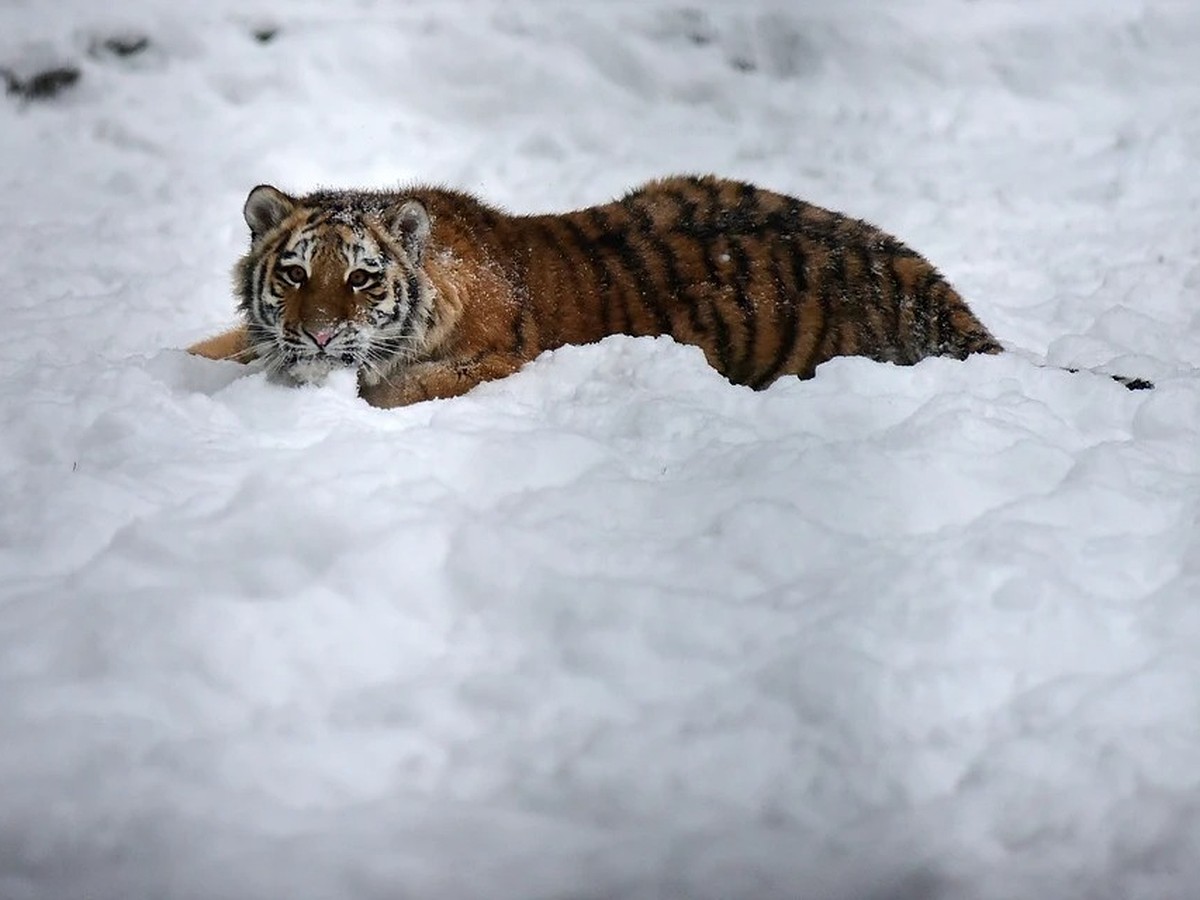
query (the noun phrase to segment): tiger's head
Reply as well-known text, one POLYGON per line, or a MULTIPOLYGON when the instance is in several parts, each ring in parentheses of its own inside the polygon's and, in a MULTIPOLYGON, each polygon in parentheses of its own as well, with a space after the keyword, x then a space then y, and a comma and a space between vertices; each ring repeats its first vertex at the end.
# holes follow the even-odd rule
POLYGON ((243 210, 251 235, 251 248, 235 267, 236 286, 252 349, 272 373, 300 383, 320 383, 334 368, 357 368, 368 383, 375 383, 420 352, 432 315, 434 289, 422 266, 431 231, 430 214, 420 201, 394 194, 333 191, 293 197, 265 184, 251 190, 243 210))

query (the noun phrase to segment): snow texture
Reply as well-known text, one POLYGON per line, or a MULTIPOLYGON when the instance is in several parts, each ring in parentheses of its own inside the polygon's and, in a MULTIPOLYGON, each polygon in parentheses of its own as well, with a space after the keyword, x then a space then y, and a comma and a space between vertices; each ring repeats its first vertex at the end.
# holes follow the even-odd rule
POLYGON ((1165 0, 989 0, 576 4, 492 0, 120 2, 11 0, 0 6, 0 61, 13 92, 0 103, 0 307, 8 336, 0 348, 0 890, 2 900, 769 900, 1025 900, 1187 900, 1200 894, 1200 6, 1165 0), (518 212, 564 209, 606 200, 652 176, 700 170, 743 178, 875 221, 936 261, 1013 354, 903 368, 844 358, 759 393, 725 383, 693 348, 621 337, 545 355, 516 375, 453 400, 382 412, 359 402, 348 375, 320 388, 286 389, 234 365, 193 359, 176 350, 232 321, 228 269, 247 241, 239 208, 252 185, 380 187, 425 180, 467 189, 518 212), (1108 379, 1057 365, 1154 377, 1157 391, 1129 393, 1108 379))

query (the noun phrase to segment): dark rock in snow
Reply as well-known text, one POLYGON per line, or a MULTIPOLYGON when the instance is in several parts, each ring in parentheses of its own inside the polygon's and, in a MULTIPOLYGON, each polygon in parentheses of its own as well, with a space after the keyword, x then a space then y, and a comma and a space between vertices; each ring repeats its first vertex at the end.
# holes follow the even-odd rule
POLYGON ((5 81, 7 93, 29 101, 49 99, 56 96, 66 89, 74 85, 81 77, 81 71, 75 66, 65 65, 50 68, 40 71, 25 79, 19 77, 9 69, 0 69, 0 75, 5 81))
POLYGON ((148 36, 136 33, 126 33, 97 40, 93 45, 91 51, 93 55, 110 55, 123 58, 138 55, 147 49, 151 43, 148 36))

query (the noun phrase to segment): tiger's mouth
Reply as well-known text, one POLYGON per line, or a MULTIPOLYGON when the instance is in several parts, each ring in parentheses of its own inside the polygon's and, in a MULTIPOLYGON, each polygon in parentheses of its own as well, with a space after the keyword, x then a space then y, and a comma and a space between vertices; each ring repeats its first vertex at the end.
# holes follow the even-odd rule
POLYGON ((279 348, 278 362, 273 368, 297 384, 322 384, 331 372, 339 369, 360 367, 365 362, 365 356, 357 347, 303 346, 292 340, 279 348))
POLYGON ((277 343, 280 360, 276 368, 297 384, 319 384, 326 380, 329 374, 337 369, 362 367, 366 360, 365 346, 358 329, 341 325, 332 327, 285 329, 278 334, 277 343))
POLYGON ((298 328, 276 328, 269 339, 270 352, 265 354, 271 374, 293 384, 322 384, 332 372, 341 369, 357 370, 368 383, 375 383, 386 378, 395 368, 411 357, 409 350, 410 339, 393 335, 381 334, 374 328, 351 323, 325 331, 314 331, 304 325, 298 328))
POLYGON ((331 372, 347 368, 359 368, 364 361, 357 354, 343 353, 337 355, 321 354, 290 355, 280 368, 291 380, 298 384, 310 384, 319 385, 325 381, 331 372))

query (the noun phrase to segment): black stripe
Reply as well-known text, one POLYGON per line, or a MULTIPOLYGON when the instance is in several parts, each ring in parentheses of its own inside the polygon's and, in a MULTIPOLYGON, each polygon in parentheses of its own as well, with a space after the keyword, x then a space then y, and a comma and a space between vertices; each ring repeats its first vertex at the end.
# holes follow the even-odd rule
POLYGON ((744 182, 738 182, 738 201, 736 207, 731 213, 726 226, 727 230, 740 234, 754 234, 759 233, 763 223, 762 198, 764 192, 752 184, 744 182))
POLYGON ((912 305, 899 274, 896 264, 897 257, 890 253, 882 258, 884 273, 892 289, 894 343, 898 350, 903 352, 903 363, 910 364, 916 362, 912 348, 921 345, 926 339, 923 333, 923 325, 913 308, 913 324, 906 329, 903 319, 905 304, 912 305))
MULTIPOLYGON (((419 310, 425 304, 421 302, 423 298, 419 282, 415 280, 415 276, 409 275, 416 281, 415 290, 406 293, 407 307, 405 311, 404 318, 400 326, 400 333, 407 336, 413 333, 413 325, 419 310)), ((432 303, 426 312, 427 320, 431 318, 433 310, 432 303)))
POLYGON ((252 265, 244 267, 242 271, 241 298, 239 309, 245 314, 249 314, 256 297, 261 286, 261 276, 262 260, 257 260, 252 265))
POLYGON ((520 355, 525 356, 527 340, 526 331, 529 314, 529 303, 528 292, 524 290, 513 290, 509 294, 518 307, 516 316, 513 325, 514 352, 520 355))
POLYGON ((389 318, 394 325, 400 320, 401 316, 407 313, 411 302, 408 298, 408 294, 404 286, 405 282, 403 278, 394 278, 391 282, 391 288, 394 300, 394 307, 389 318))
POLYGON ((826 354, 822 352, 832 330, 835 317, 840 321, 842 313, 840 296, 844 282, 844 264, 841 247, 835 245, 829 249, 830 257, 828 271, 822 273, 821 286, 818 297, 822 312, 822 320, 808 359, 804 367, 808 373, 814 372, 817 365, 836 355, 836 352, 826 354))
POLYGON ((900 355, 900 348, 897 336, 889 331, 888 326, 891 319, 883 289, 881 274, 876 272, 874 266, 875 259, 868 244, 859 237, 854 242, 863 271, 861 276, 865 281, 872 307, 864 319, 871 329, 876 353, 882 355, 893 361, 900 355))
MULTIPOLYGON (((554 305, 553 322, 543 324, 543 329, 547 326, 558 326, 551 341, 547 341, 548 335, 543 331, 542 342, 548 348, 550 343, 557 347, 563 343, 561 312, 569 302, 572 316, 578 321, 579 331, 586 333, 590 331, 582 303, 588 291, 580 278, 580 268, 576 263, 576 255, 571 252, 571 235, 564 236, 559 229, 564 227, 563 221, 558 217, 544 216, 532 221, 533 226, 542 236, 542 246, 557 256, 568 283, 564 285, 555 284, 546 288, 557 294, 558 298, 554 305)), ((583 259, 587 261, 587 254, 582 254, 583 259)))
POLYGON ((676 206, 677 219, 675 225, 676 230, 682 233, 691 235, 694 231, 696 223, 695 219, 697 210, 697 205, 694 199, 681 189, 674 188, 663 191, 663 196, 668 199, 673 200, 676 206))
POLYGON ((276 264, 278 255, 286 244, 289 234, 285 234, 280 236, 271 244, 263 248, 259 253, 255 255, 253 263, 248 274, 249 290, 245 297, 247 313, 252 312, 258 313, 258 309, 253 309, 251 304, 260 304, 262 292, 264 291, 266 279, 276 264))
POLYGON ((681 283, 672 251, 661 239, 646 211, 634 202, 627 201, 622 204, 629 216, 629 222, 622 231, 619 252, 625 265, 630 268, 639 287, 642 304, 650 313, 658 333, 674 336, 674 324, 667 307, 679 296, 681 283), (666 284, 659 283, 647 263, 647 255, 663 263, 666 270, 666 284))
POLYGON ((805 261, 800 241, 784 242, 777 236, 772 245, 770 268, 770 277, 776 291, 775 310, 782 321, 775 322, 779 343, 774 357, 766 369, 751 384, 756 389, 763 389, 776 379, 793 351, 798 337, 799 309, 807 289, 807 279, 805 271, 805 261), (791 280, 787 283, 778 256, 780 250, 789 250, 791 280))
POLYGON ((602 207, 593 207, 587 211, 588 218, 599 233, 598 246, 609 248, 615 253, 622 267, 622 271, 630 276, 633 297, 623 292, 626 325, 623 331, 627 334, 635 334, 632 303, 636 300, 655 322, 656 332, 670 334, 671 324, 662 307, 656 301, 657 288, 645 265, 631 241, 628 227, 615 226, 608 210, 602 207))
POLYGON ((694 178, 690 183, 702 197, 697 198, 682 190, 673 190, 666 192, 665 196, 675 199, 679 205, 679 218, 676 228, 680 233, 703 244, 722 236, 723 232, 720 227, 720 204, 716 188, 710 183, 694 178), (707 201, 707 206, 702 209, 702 201, 707 201))
MULTIPOLYGON (((632 210, 641 237, 654 251, 662 263, 666 279, 665 292, 673 307, 682 307, 687 315, 690 326, 698 336, 704 336, 709 330, 701 318, 692 298, 688 296, 688 286, 679 271, 677 254, 674 249, 662 236, 661 231, 655 227, 649 212, 639 205, 632 210)), ((672 320, 672 337, 680 338, 674 332, 674 325, 672 320)))
POLYGON ((612 298, 613 278, 607 261, 603 255, 597 252, 592 239, 584 230, 573 214, 563 217, 561 224, 567 232, 580 256, 587 261, 593 273, 597 288, 597 301, 601 310, 602 328, 605 334, 619 333, 619 329, 614 326, 612 314, 612 298))
POLYGON ((407 271, 405 281, 405 293, 410 303, 415 304, 420 298, 422 294, 422 285, 418 273, 415 269, 407 271))
POLYGON ((734 301, 741 312, 745 330, 745 345, 736 381, 741 382, 749 381, 752 377, 754 355, 757 348, 759 318, 750 294, 751 288, 751 263, 742 238, 734 237, 729 240, 728 253, 734 265, 732 284, 734 301))
POLYGON ((799 230, 805 237, 826 247, 831 248, 840 244, 840 237, 838 233, 841 217, 837 214, 819 207, 807 204, 801 216, 799 230))
POLYGON ((919 253, 889 234, 871 226, 878 236, 882 252, 897 258, 923 258, 919 253))
POLYGON ((708 304, 713 320, 716 340, 715 348, 721 373, 732 380, 733 373, 732 356, 733 350, 729 325, 722 315, 721 293, 725 285, 724 276, 713 257, 716 241, 723 236, 716 223, 719 210, 718 187, 709 179, 695 179, 693 183, 708 202, 708 208, 702 211, 698 203, 689 200, 688 236, 694 240, 705 269, 708 304))
POLYGON ((719 300, 715 298, 709 298, 708 305, 712 315, 716 340, 715 348, 718 358, 718 368, 721 374, 732 381, 732 366, 731 362, 732 352, 731 334, 727 322, 722 318, 719 300))
POLYGON ((703 210, 703 220, 699 224, 704 226, 709 239, 723 235, 722 222, 722 205, 719 186, 716 182, 710 179, 697 180, 697 187, 702 193, 708 204, 707 209, 703 210))
POLYGON ((272 293, 272 298, 277 300, 273 303, 267 304, 264 297, 270 290, 269 283, 275 263, 274 258, 269 262, 265 261, 259 268, 253 301, 253 314, 259 319, 265 322, 268 318, 265 310, 269 307, 277 321, 282 317, 282 299, 277 299, 272 293))
MULTIPOLYGON (((698 218, 700 207, 696 197, 682 189, 674 188, 663 192, 663 196, 674 201, 677 206, 676 235, 680 240, 690 240, 705 270, 704 278, 699 282, 688 282, 683 295, 688 298, 689 315, 699 334, 704 336, 703 350, 714 350, 718 359, 716 366, 723 376, 729 377, 731 366, 730 354, 732 350, 728 325, 719 313, 718 297, 722 284, 722 276, 710 253, 713 240, 720 235, 711 222, 711 214, 702 220, 698 218), (712 320, 711 328, 705 322, 705 311, 712 320)), ((707 194, 710 203, 715 201, 713 188, 702 179, 691 178, 687 180, 690 186, 707 194)))
POLYGON ((391 294, 396 304, 392 309, 390 318, 391 324, 400 325, 400 334, 407 334, 403 326, 412 322, 410 315, 416 303, 404 287, 404 278, 391 278, 391 294), (401 323, 401 316, 405 317, 401 323))
POLYGON ((918 287, 914 302, 916 309, 924 309, 926 313, 925 322, 926 326, 932 325, 932 333, 927 333, 925 344, 919 347, 920 358, 930 355, 945 355, 949 344, 956 332, 949 318, 949 307, 934 289, 943 280, 937 270, 931 267, 918 287))
POLYGON ((784 208, 766 213, 762 219, 762 227, 789 239, 801 232, 805 210, 812 206, 806 202, 790 196, 781 195, 784 202, 784 208))

